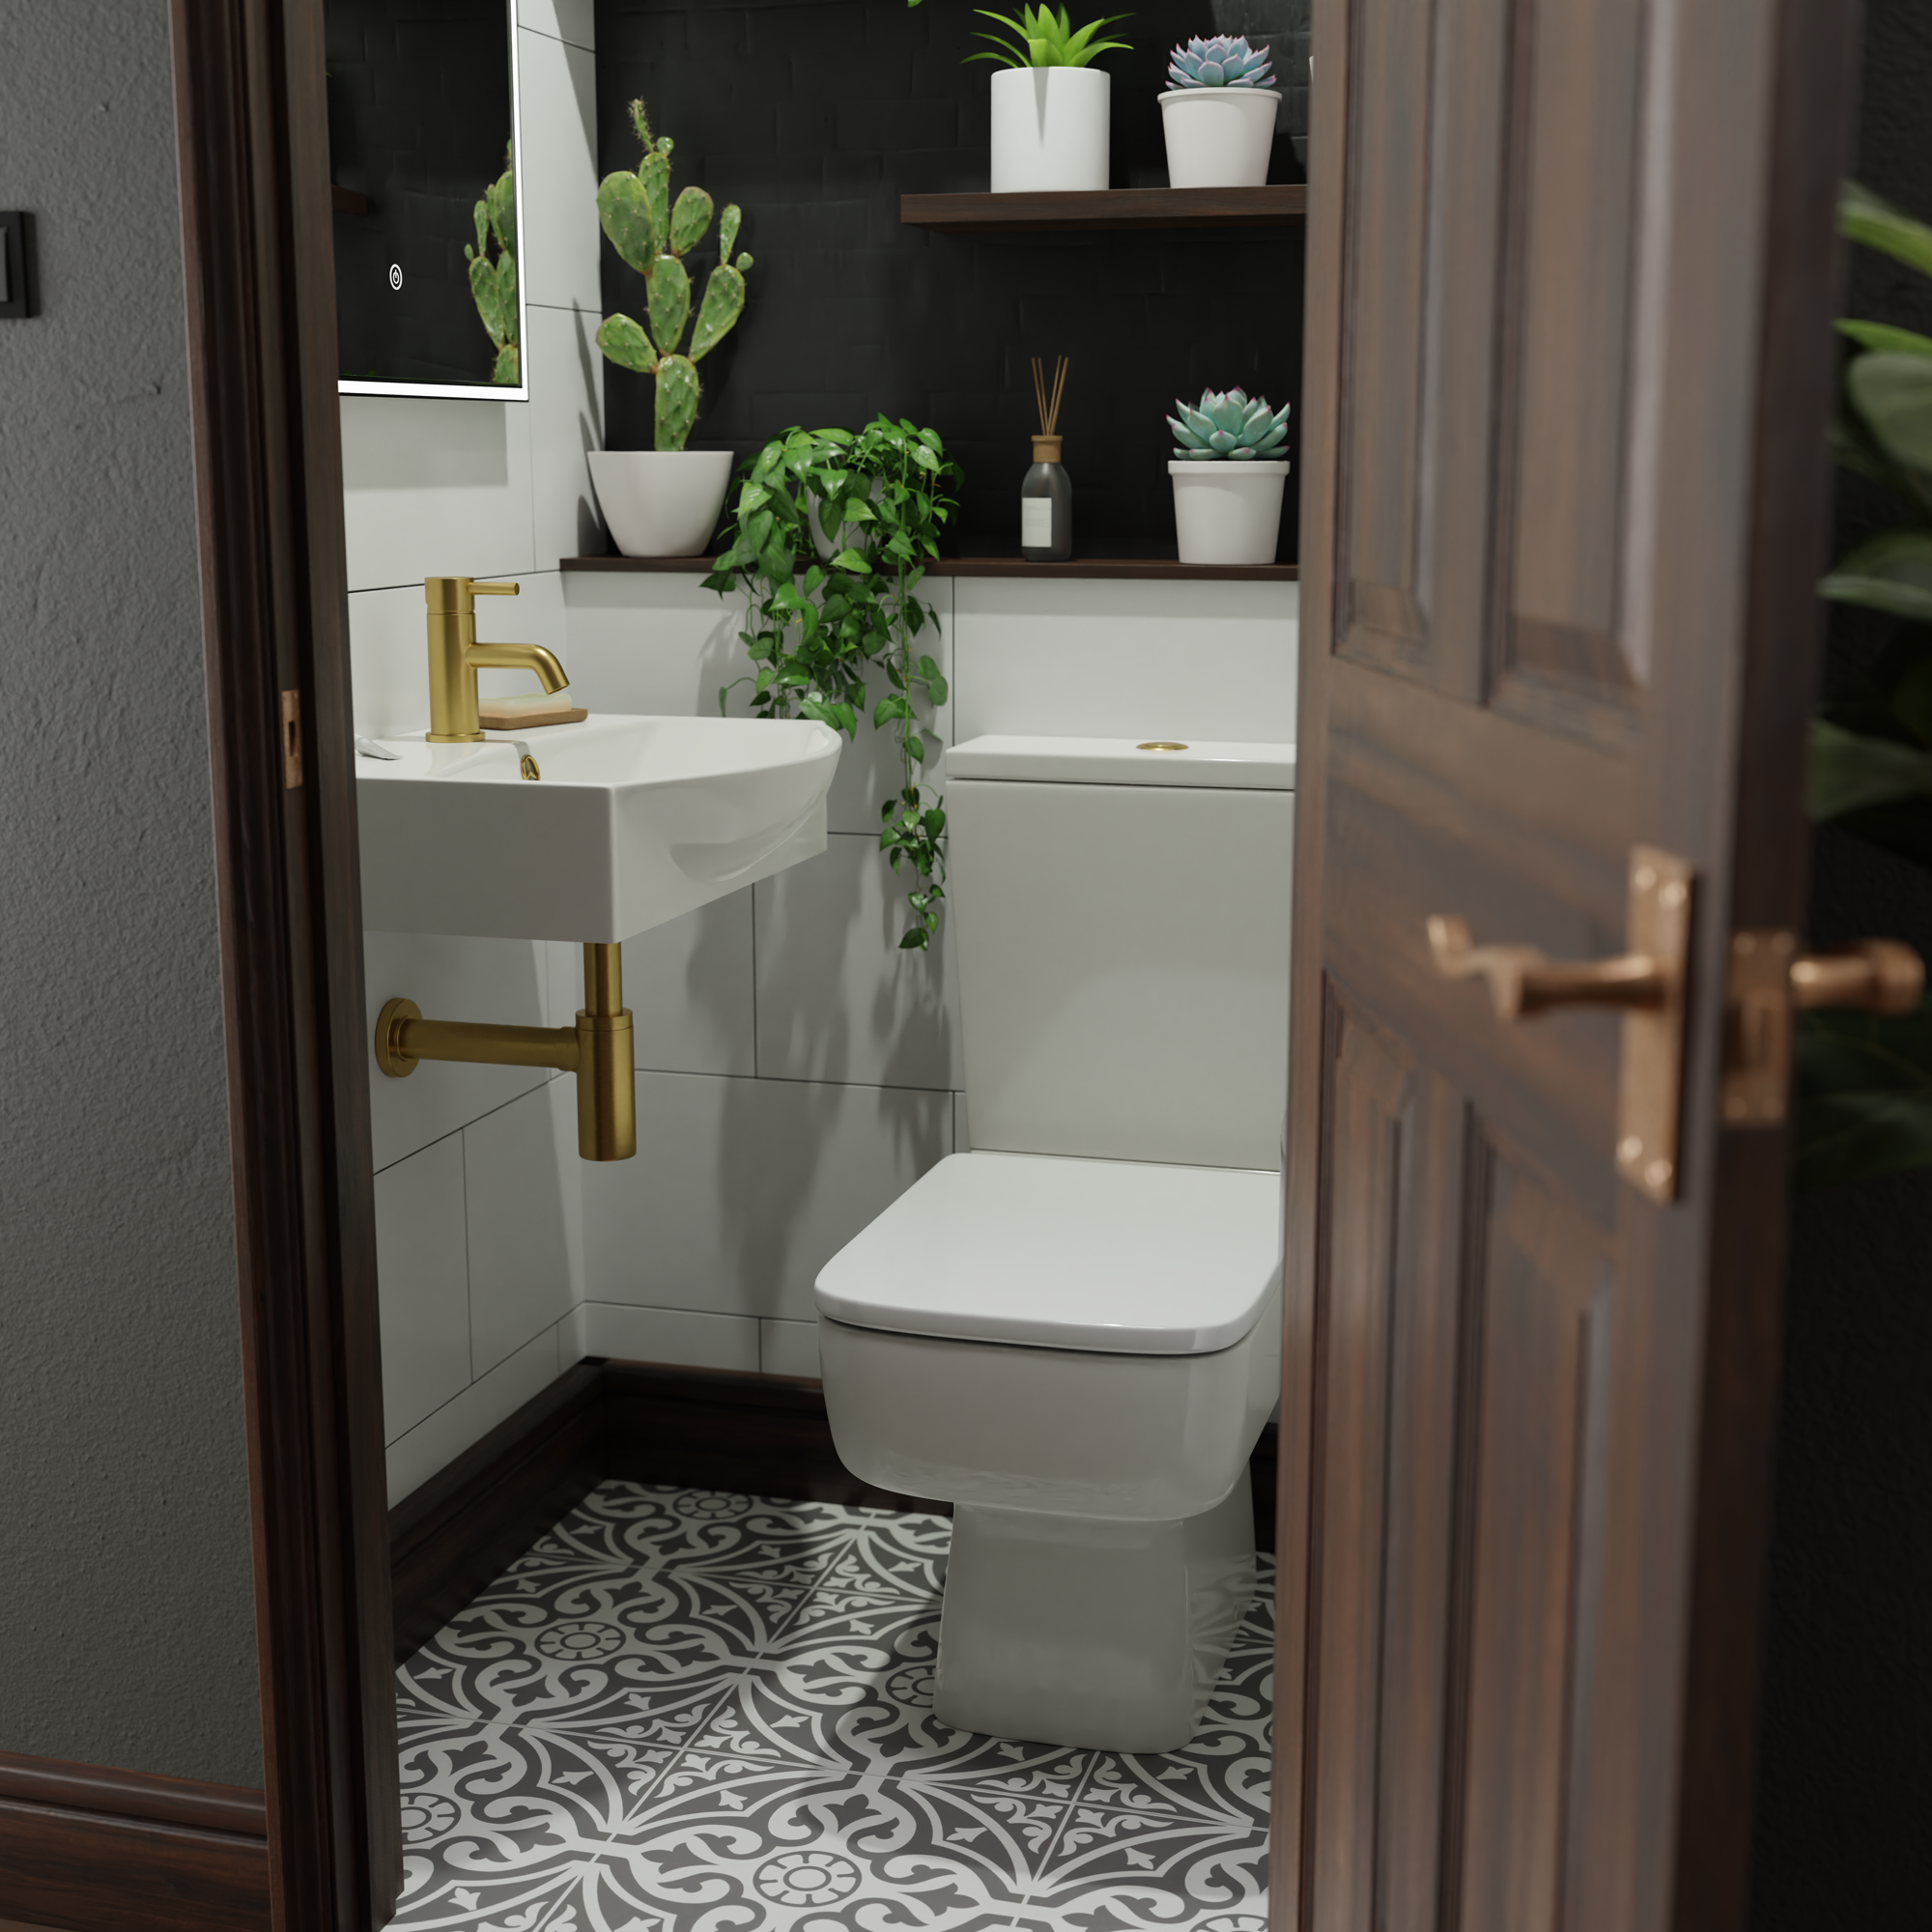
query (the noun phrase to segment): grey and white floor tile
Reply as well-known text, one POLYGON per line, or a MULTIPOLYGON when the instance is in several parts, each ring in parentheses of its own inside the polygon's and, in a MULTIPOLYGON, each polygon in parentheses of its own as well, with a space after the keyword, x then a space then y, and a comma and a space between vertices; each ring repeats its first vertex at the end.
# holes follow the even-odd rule
POLYGON ((1185 1749, 1163 1756, 1128 1756, 977 1736, 940 1724, 930 1710, 948 1520, 643 1485, 605 1483, 399 1670, 407 1879, 396 1932, 1264 1932, 1272 1574, 1269 1559, 1212 1701, 1185 1749))

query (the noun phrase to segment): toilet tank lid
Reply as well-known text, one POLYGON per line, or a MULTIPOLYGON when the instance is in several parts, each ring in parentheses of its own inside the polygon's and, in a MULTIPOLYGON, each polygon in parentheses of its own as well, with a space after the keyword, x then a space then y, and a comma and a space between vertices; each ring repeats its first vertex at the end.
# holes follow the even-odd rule
POLYGON ((1212 787, 1228 789, 1293 790, 1296 750, 1293 742, 1246 742, 1187 739, 1179 734, 1151 733, 1142 739, 983 734, 950 749, 944 758, 948 779, 1212 787))
POLYGON ((1234 1346, 1253 1328, 1279 1283, 1280 1179, 1275 1173, 974 1151, 945 1158, 830 1261, 816 1277, 815 1297, 820 1314, 858 1326, 967 1340, 1139 1354, 1202 1354, 1234 1346))

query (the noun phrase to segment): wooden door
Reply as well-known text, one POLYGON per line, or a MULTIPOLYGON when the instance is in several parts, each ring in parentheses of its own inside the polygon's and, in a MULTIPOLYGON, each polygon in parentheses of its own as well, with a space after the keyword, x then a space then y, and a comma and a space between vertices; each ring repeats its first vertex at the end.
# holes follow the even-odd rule
POLYGON ((1733 930, 1803 924, 1802 762, 1824 546, 1835 198, 1856 16, 1833 0, 1318 0, 1303 467, 1301 721, 1272 1924, 1315 1932, 1536 1932, 1743 1923, 1760 1552, 1767 1499, 1785 1185, 1783 1135, 1719 1121, 1726 958, 1733 930), (1623 952, 1634 847, 1673 853, 1693 871, 1675 1171, 1618 1177, 1623 1020, 1603 1009, 1499 1020, 1479 982, 1442 977, 1424 932, 1431 915, 1465 918, 1477 939, 1586 961, 1623 952))

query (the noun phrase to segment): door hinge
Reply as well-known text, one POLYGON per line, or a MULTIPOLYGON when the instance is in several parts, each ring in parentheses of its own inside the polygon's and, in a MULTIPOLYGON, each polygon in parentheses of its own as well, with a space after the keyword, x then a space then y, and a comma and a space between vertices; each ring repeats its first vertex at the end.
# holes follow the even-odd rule
POLYGON ((281 692, 282 746, 285 789, 298 788, 303 782, 299 691, 291 689, 281 692))

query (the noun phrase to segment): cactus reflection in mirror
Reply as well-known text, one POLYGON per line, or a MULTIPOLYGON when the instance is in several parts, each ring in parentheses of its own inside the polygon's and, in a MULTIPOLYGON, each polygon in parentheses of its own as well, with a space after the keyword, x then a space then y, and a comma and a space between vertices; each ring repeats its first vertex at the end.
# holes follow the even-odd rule
POLYGON ((597 195, 602 229, 623 261, 645 278, 645 325, 620 313, 605 319, 596 337, 605 355, 622 368, 656 378, 655 449, 682 451, 696 421, 700 389, 696 364, 728 333, 744 310, 750 253, 731 259, 743 217, 737 205, 726 206, 719 219, 720 262, 709 274, 686 353, 679 350, 692 310, 691 278, 683 261, 701 241, 711 225, 714 202, 702 188, 689 185, 670 201, 671 138, 652 136, 642 101, 632 102, 632 119, 644 152, 637 173, 616 172, 604 179, 597 195))
POLYGON ((465 248, 469 283, 476 308, 496 353, 491 380, 495 384, 516 385, 521 382, 514 163, 514 143, 506 145, 504 172, 474 206, 475 244, 465 248), (489 252, 493 237, 499 251, 494 263, 489 252))

